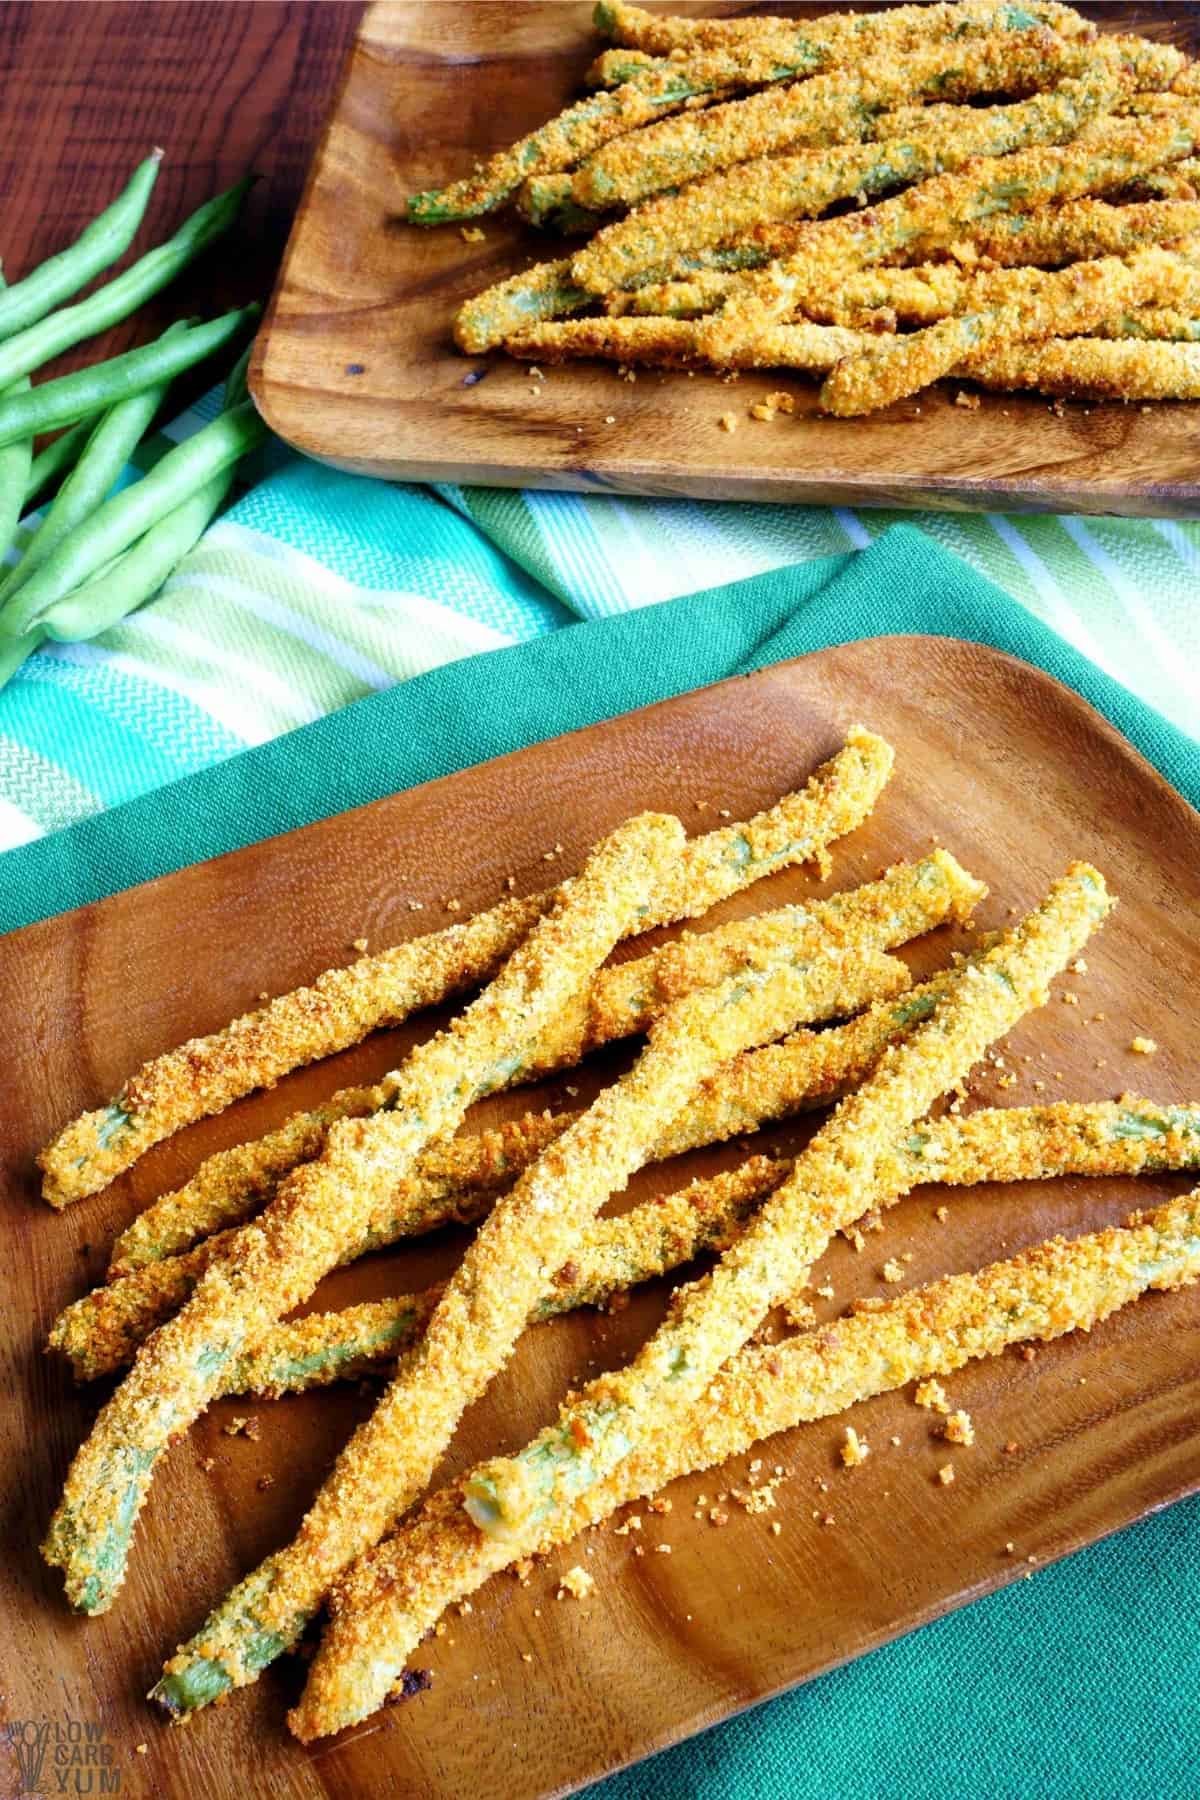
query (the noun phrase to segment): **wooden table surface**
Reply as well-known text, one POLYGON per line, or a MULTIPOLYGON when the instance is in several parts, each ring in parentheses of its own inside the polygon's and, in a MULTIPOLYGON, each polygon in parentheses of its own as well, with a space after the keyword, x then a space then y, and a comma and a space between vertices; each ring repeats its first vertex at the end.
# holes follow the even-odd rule
MULTIPOLYGON (((0 0, 0 256, 11 279, 69 242, 119 190, 136 163, 157 143, 166 150, 165 161, 136 250, 167 237, 187 213, 251 169, 261 175, 234 236, 211 250, 132 320, 79 347, 50 370, 58 372, 155 337, 171 320, 192 309, 209 317, 228 306, 268 297, 326 109, 362 9, 357 0, 61 0, 0 0)), ((211 369, 198 374, 192 392, 211 384, 211 369)))

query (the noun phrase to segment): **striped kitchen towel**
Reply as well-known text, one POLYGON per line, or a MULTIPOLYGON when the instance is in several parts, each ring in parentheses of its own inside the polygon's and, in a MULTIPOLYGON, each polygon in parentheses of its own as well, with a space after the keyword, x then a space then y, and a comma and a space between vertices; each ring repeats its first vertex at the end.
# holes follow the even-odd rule
MULTIPOLYGON (((1200 733, 1200 524, 1152 520, 862 511, 376 483, 280 453, 267 473, 206 534, 155 601, 92 643, 47 646, 29 659, 0 694, 0 850, 12 847, 184 775, 441 663, 823 555, 865 546, 900 518, 915 524, 975 566, 1096 663, 1185 730, 1200 733)), ((204 403, 169 430, 175 439, 196 427, 208 410, 204 403)))

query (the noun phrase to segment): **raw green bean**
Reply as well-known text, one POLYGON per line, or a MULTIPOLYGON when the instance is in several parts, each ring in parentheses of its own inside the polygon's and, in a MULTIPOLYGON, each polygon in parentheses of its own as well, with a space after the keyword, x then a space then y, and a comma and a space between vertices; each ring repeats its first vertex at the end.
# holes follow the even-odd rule
POLYGON ((163 152, 157 149, 137 167, 122 194, 87 226, 78 239, 67 249, 47 259, 0 298, 0 339, 7 339, 33 325, 124 254, 139 227, 156 180, 163 152))
POLYGON ((64 539, 17 593, 0 622, 0 634, 14 638, 40 624, 53 606, 141 538, 146 532, 250 450, 266 441, 267 431, 250 400, 221 415, 166 454, 142 480, 107 500, 92 516, 64 539))
POLYGON ((80 342, 121 322, 172 280, 205 249, 233 226, 250 183, 248 178, 198 209, 168 241, 146 254, 115 279, 74 306, 64 308, 0 343, 0 387, 7 387, 21 374, 30 373, 80 342))
POLYGON ((233 341, 261 311, 256 305, 227 313, 219 318, 180 332, 166 345, 162 337, 151 344, 121 354, 106 361, 39 385, 28 393, 0 397, 0 447, 64 424, 69 424, 170 379, 233 341))
MULTIPOLYGON (((24 499, 32 468, 32 432, 21 436, 0 450, 0 565, 14 541, 24 505, 24 499)), ((30 384, 27 377, 22 377, 12 385, 17 392, 28 391, 30 384)), ((0 290, 4 287, 3 277, 0 273, 0 290)))
POLYGON ((165 516, 130 549, 113 561, 108 568, 52 606, 43 619, 40 628, 47 637, 63 642, 94 638, 154 596, 200 537, 224 501, 235 476, 230 466, 165 516))
POLYGON ((64 476, 73 468, 89 438, 97 421, 96 415, 90 415, 74 426, 64 431, 34 457, 24 497, 23 510, 27 512, 40 493, 60 476, 64 476))
MULTIPOLYGON (((0 582, 0 606, 21 587, 69 532, 88 518, 110 493, 166 395, 167 383, 160 383, 114 405, 96 424, 72 474, 68 477, 27 545, 19 563, 0 582)), ((169 328, 162 341, 178 336, 187 326, 183 321, 169 328)))

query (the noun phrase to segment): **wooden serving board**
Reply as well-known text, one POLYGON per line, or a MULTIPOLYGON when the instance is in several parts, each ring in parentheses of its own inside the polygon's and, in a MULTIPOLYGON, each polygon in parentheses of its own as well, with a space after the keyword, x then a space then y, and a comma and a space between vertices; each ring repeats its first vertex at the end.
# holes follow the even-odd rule
MULTIPOLYGON (((453 315, 464 299, 525 266, 561 254, 564 241, 524 228, 508 214, 482 221, 484 242, 467 242, 458 228, 418 229, 401 220, 406 195, 455 179, 568 103, 599 46, 585 2, 512 5, 506 0, 379 0, 367 10, 316 157, 254 360, 250 389, 269 424, 299 450, 340 467, 386 478, 780 502, 1195 516, 1200 510, 1200 406, 1072 403, 1053 411, 1037 396, 984 395, 978 411, 959 408, 950 383, 870 417, 846 422, 817 414, 815 382, 778 371, 744 375, 728 386, 716 374, 641 371, 635 384, 619 379, 613 364, 587 363, 549 369, 542 383, 503 355, 465 360, 450 340, 453 315), (768 424, 751 420, 749 406, 782 386, 795 395, 797 412, 768 424), (719 423, 731 411, 739 423, 732 436, 719 423)), ((1186 4, 1112 4, 1086 7, 1106 29, 1143 31, 1200 51, 1200 11, 1186 4)), ((810 5, 771 8, 801 16, 830 8, 810 5)))
MULTIPOLYGON (((33 1153, 67 1118, 113 1093, 139 1061, 351 956, 355 938, 383 947, 493 902, 512 873, 521 891, 576 868, 593 840, 637 808, 675 808, 694 832, 751 813, 800 783, 860 719, 896 745, 896 772, 873 818, 837 848, 831 879, 788 870, 710 914, 705 924, 872 879, 886 863, 944 842, 993 887, 976 923, 987 930, 1029 907, 1073 855, 1096 861, 1122 902, 1066 986, 1079 992, 1078 1008, 1055 1001, 1014 1031, 1004 1054, 1018 1082, 1002 1091, 992 1069, 972 1080, 976 1100, 1009 1104, 1147 1091, 1165 1102, 1195 1098, 1200 1057, 1193 999, 1200 976, 1200 819, 1088 705, 1044 675, 984 647, 904 636, 834 648, 598 725, 169 876, 0 939, 0 1026, 6 1061, 0 1128, 4 1246, 0 1681, 7 1718, 101 1727, 128 1795, 200 1800, 400 1794, 446 1800, 488 1789, 510 1800, 560 1794, 876 1645, 1119 1527, 1197 1487, 1200 1386, 1200 1290, 1148 1297, 1087 1337, 968 1368, 946 1384, 977 1424, 975 1448, 950 1452, 907 1392, 876 1399, 853 1414, 874 1453, 858 1471, 840 1468, 841 1422, 827 1421, 775 1438, 761 1454, 786 1470, 774 1513, 750 1517, 730 1501, 725 1529, 693 1519, 695 1497, 745 1483, 746 1462, 674 1485, 670 1515, 647 1513, 641 1537, 602 1530, 552 1556, 524 1587, 501 1575, 417 1655, 433 1688, 337 1741, 302 1750, 283 1724, 301 1672, 291 1661, 181 1732, 161 1727, 141 1701, 166 1652, 192 1631, 228 1585, 291 1534, 336 1451, 371 1401, 351 1387, 265 1403, 221 1401, 167 1457, 140 1525, 127 1584, 110 1614, 74 1619, 36 1550, 68 1465, 99 1401, 41 1353, 55 1312, 103 1275, 110 1237, 152 1196, 178 1184, 212 1150, 258 1134, 296 1107, 393 1066, 431 1020, 378 1037, 166 1142, 105 1193, 55 1215, 36 1198, 33 1153), (555 1603, 558 1575, 582 1561, 598 1582, 589 1601, 555 1603), (234 1417, 253 1413, 261 1439, 224 1435, 234 1417), (1128 1051, 1137 1033, 1161 1045, 1150 1061, 1128 1051), (951 1489, 934 1478, 950 1454, 958 1476, 951 1489)), ((862 1294, 885 1294, 881 1264, 911 1249, 913 1283, 976 1266, 1055 1232, 1089 1230, 1186 1187, 1184 1176, 1141 1181, 1075 1181, 912 1194, 858 1256, 840 1240, 820 1266, 836 1297, 816 1304, 827 1319, 862 1294)), ((529 1330, 509 1368, 464 1422, 447 1468, 526 1442, 572 1382, 626 1360, 663 1311, 665 1283, 610 1314, 583 1313, 529 1330)), ((320 1306, 410 1290, 449 1271, 463 1238, 452 1232, 357 1264, 322 1284, 320 1306)), ((476 1119, 570 1102, 621 1059, 613 1054, 590 1070, 489 1102, 476 1119)), ((741 1159, 736 1144, 637 1177, 631 1201, 741 1159)), ((911 949, 914 968, 942 965, 967 934, 947 927, 911 949)), ((758 1141, 794 1145, 804 1132, 781 1126, 758 1141)))

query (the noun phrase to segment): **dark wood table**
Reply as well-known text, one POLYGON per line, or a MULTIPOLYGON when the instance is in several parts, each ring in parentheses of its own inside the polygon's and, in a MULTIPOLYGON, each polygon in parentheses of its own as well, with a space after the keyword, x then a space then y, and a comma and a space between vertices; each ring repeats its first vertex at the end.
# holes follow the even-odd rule
MULTIPOLYGON (((135 251, 165 238, 192 209, 251 169, 260 175, 234 236, 216 246, 130 321, 79 347, 50 372, 57 372, 154 337, 173 319, 193 310, 206 316, 256 298, 266 302, 328 104, 363 6, 356 0, 72 0, 0 0, 0 256, 11 280, 69 242, 121 188, 135 164, 157 143, 167 154, 135 251)), ((213 378, 211 369, 199 373, 191 391, 202 390, 213 378)))

